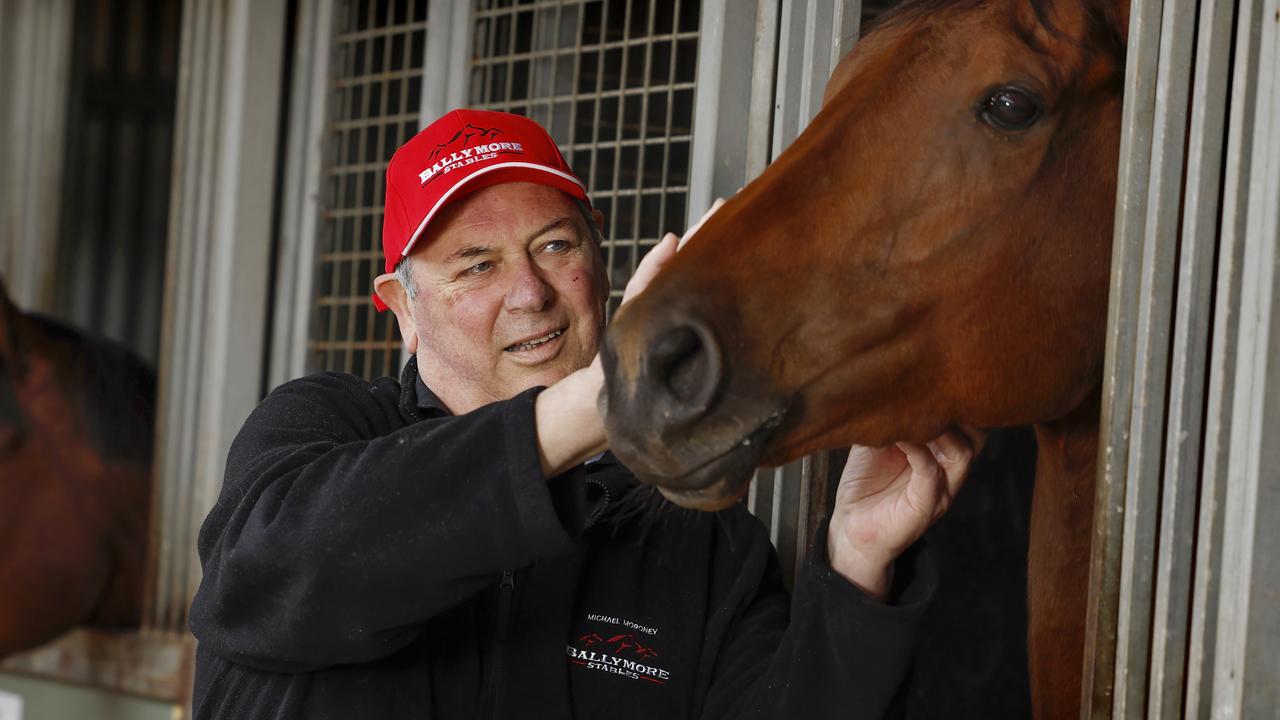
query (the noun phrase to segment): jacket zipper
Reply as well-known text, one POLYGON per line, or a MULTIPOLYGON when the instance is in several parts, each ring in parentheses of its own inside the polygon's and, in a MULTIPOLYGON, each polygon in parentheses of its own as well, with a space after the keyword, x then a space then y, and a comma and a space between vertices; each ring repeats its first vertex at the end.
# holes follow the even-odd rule
POLYGON ((589 478, 585 481, 600 488, 603 492, 603 496, 601 501, 588 518, 584 525, 584 529, 592 527, 599 518, 603 515, 611 500, 611 495, 608 488, 604 484, 597 480, 589 478))
POLYGON ((505 640, 509 633, 513 594, 515 585, 514 580, 514 570, 504 570, 499 587, 499 599, 497 640, 505 640))
POLYGON ((515 571, 504 569, 499 586, 498 613, 491 670, 489 674, 488 689, 481 701, 490 707, 489 717, 497 719, 501 708, 501 691, 504 678, 505 641, 509 634, 515 585, 515 571))

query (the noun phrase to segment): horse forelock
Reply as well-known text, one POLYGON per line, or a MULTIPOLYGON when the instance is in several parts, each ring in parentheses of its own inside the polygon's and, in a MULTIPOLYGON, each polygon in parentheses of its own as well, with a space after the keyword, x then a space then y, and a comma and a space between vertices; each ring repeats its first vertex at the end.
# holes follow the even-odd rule
POLYGON ((965 12, 1002 3, 1009 12, 1012 30, 1031 48, 1045 55, 1051 55, 1052 51, 1040 38, 1040 33, 1076 46, 1088 53, 1099 53, 1123 72, 1126 51, 1128 0, 908 0, 877 17, 864 28, 864 35, 884 28, 916 22, 942 12, 965 12), (1072 32, 1064 25, 1063 18, 1077 15, 1083 20, 1078 31, 1072 32), (1019 16, 1026 14, 1035 21, 1031 24, 1023 23, 1019 16))

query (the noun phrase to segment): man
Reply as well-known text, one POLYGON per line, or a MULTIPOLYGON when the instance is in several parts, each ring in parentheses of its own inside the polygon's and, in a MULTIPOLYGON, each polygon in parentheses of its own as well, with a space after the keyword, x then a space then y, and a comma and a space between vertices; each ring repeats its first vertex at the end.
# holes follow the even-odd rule
MULTIPOLYGON (((646 506, 630 473, 605 453, 606 440, 595 404, 603 376, 596 360, 608 290, 600 248, 600 217, 546 132, 530 120, 500 113, 455 110, 406 143, 389 162, 383 239, 386 273, 375 280, 376 303, 393 310, 412 358, 398 383, 329 373, 303 378, 276 389, 249 417, 231 449, 222 495, 201 530, 199 550, 206 571, 190 615, 199 644, 194 702, 196 718, 449 718, 496 717, 719 718, 884 715, 905 675, 914 629, 935 580, 919 551, 900 556, 941 513, 960 484, 976 441, 953 431, 928 446, 853 451, 831 520, 797 579, 794 603, 783 590, 773 549, 760 523, 740 507, 714 514, 646 506)), ((674 255, 677 239, 669 235, 642 262, 626 291, 632 297, 674 255)))

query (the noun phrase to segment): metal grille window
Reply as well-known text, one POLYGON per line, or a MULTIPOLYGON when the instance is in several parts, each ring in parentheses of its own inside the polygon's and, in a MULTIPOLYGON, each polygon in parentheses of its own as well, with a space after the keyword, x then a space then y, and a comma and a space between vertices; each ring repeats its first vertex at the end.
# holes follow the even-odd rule
POLYGON ((316 301, 309 342, 308 370, 336 370, 369 377, 398 374, 402 348, 393 315, 375 311, 370 301, 373 278, 382 272, 381 229, 386 165, 394 151, 418 131, 427 26, 427 0, 348 0, 335 7, 329 110, 330 122, 326 135, 316 301))
POLYGON ((614 310, 639 259, 664 233, 685 227, 700 5, 697 0, 478 0, 474 17, 469 106, 525 114, 547 127, 574 169, 588 184, 592 203, 605 214, 606 256, 612 288, 610 306, 614 310))

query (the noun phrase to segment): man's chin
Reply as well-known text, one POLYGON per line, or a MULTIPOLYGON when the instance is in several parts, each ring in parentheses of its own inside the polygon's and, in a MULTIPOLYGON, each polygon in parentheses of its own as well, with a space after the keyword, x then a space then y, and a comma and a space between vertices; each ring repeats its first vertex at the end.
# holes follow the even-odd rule
POLYGON ((531 367, 522 365, 507 365, 512 371, 509 375, 512 379, 511 386, 515 388, 511 396, 534 387, 553 385, 574 372, 588 366, 592 358, 588 357, 584 360, 576 357, 560 356, 551 361, 531 367))

